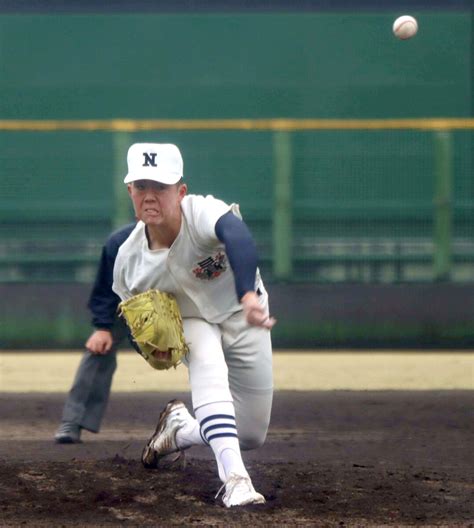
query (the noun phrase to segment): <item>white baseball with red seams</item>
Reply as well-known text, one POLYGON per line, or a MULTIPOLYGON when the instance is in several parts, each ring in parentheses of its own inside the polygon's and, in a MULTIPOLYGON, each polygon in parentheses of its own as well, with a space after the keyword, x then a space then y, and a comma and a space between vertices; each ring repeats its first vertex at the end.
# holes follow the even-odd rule
POLYGON ((394 21, 393 26, 393 32, 396 37, 402 40, 405 40, 415 36, 418 30, 418 25, 417 20, 413 17, 408 15, 404 15, 399 17, 394 21))

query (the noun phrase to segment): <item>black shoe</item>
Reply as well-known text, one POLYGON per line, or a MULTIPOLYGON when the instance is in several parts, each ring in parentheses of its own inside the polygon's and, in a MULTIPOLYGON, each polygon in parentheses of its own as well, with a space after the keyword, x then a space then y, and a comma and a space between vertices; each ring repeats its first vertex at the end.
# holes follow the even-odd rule
POLYGON ((80 438, 81 434, 81 428, 78 424, 71 422, 62 422, 55 434, 55 442, 61 444, 69 444, 80 443, 82 442, 80 438))

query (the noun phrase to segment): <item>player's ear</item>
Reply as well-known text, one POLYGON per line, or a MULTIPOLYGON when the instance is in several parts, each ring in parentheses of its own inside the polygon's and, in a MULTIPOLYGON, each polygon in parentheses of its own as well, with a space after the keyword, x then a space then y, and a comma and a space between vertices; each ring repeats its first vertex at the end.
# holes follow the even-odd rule
POLYGON ((132 184, 127 184, 127 189, 130 196, 131 196, 132 192, 132 184))
POLYGON ((187 185, 184 183, 179 184, 178 193, 181 200, 186 194, 187 192, 187 185))

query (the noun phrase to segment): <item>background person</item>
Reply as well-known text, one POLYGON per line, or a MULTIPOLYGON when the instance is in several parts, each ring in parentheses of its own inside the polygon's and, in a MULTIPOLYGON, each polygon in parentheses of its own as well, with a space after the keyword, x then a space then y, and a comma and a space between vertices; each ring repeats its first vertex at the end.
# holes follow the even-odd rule
POLYGON ((119 229, 110 235, 103 247, 100 262, 88 303, 88 307, 92 314, 92 323, 95 329, 86 342, 86 350, 81 360, 63 409, 61 423, 54 436, 56 443, 77 443, 81 441, 81 430, 85 429, 95 433, 99 432, 108 401, 113 377, 117 364, 116 352, 121 341, 128 336, 125 324, 117 315, 117 307, 120 299, 112 290, 114 262, 120 245, 124 242, 135 227, 135 223, 131 223, 119 229))

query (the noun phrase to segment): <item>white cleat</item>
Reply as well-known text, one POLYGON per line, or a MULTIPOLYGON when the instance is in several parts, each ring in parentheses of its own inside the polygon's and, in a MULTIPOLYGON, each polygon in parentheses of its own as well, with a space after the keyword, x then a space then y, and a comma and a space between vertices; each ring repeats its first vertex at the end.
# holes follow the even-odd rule
POLYGON ((184 452, 177 446, 176 439, 176 433, 181 428, 192 418, 184 403, 178 400, 172 400, 166 406, 160 415, 156 430, 147 443, 142 453, 142 464, 147 468, 157 468, 160 460, 174 453, 178 454, 169 461, 173 463, 180 459, 184 466, 184 452))
MULTIPOLYGON (((256 492, 249 477, 231 473, 225 484, 221 488, 222 490, 225 485, 225 492, 222 499, 225 506, 229 508, 233 506, 242 506, 252 504, 262 504, 266 502, 264 497, 260 493, 256 492)), ((220 489, 216 497, 220 494, 220 489)))

